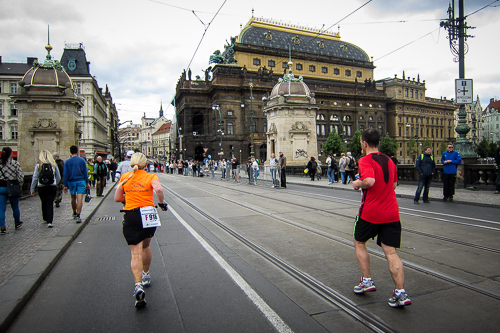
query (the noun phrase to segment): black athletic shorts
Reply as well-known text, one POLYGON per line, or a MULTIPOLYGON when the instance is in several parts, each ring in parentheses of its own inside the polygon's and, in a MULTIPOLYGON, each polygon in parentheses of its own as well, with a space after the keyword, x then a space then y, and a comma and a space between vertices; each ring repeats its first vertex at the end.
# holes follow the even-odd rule
POLYGON ((142 241, 147 238, 151 238, 155 235, 156 227, 147 228, 143 228, 142 223, 140 211, 139 209, 136 210, 126 211, 124 215, 123 228, 123 234, 129 246, 130 245, 137 245, 142 241))
POLYGON ((381 243, 391 247, 400 248, 401 238, 401 225, 400 221, 390 223, 376 224, 368 222, 364 220, 357 216, 355 222, 353 234, 355 240, 361 242, 365 242, 372 238, 374 239, 377 235, 377 245, 381 246, 381 243))

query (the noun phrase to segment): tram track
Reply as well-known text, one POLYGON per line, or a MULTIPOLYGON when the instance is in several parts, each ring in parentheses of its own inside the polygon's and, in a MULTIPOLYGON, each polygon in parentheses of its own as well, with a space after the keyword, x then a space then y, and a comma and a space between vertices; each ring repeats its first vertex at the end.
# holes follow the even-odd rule
MULTIPOLYGON (((185 185, 202 192, 255 212, 272 218, 326 238, 350 247, 353 247, 353 241, 345 239, 302 224, 262 210, 234 200, 223 197, 190 185, 184 184, 185 185)), ((402 259, 404 266, 439 279, 495 299, 500 301, 500 294, 474 285, 453 277, 424 267, 402 259)), ((369 254, 385 259, 385 255, 381 252, 372 249, 368 249, 369 254)), ((183 201, 188 202, 186 199, 167 188, 167 190, 183 201)), ((351 218, 353 217, 344 214, 334 213, 336 215, 351 218)), ((498 250, 492 248, 493 252, 497 252, 498 250)), ((290 203, 296 206, 300 206, 295 203, 290 203)), ((261 199, 266 197, 259 195, 261 199)), ((188 206, 194 206, 191 202, 188 206)), ((202 209, 196 208, 197 211, 202 209)), ((280 202, 284 202, 280 198, 280 202)), ((480 247, 479 245, 471 244, 480 247)))
MULTIPOLYGON (((463 241, 443 236, 428 233, 411 229, 405 227, 401 229, 406 232, 426 237, 440 240, 455 244, 478 249, 494 253, 500 253, 500 249, 493 248, 463 241)), ((401 212, 399 214, 406 215, 426 219, 436 220, 465 226, 481 228, 496 231, 500 231, 499 228, 484 226, 449 220, 436 217, 429 217, 424 215, 401 212)), ((317 211, 320 211, 325 213, 350 219, 354 218, 350 215, 334 212, 328 209, 320 208, 313 208, 317 211)), ((312 207, 288 201, 280 197, 280 202, 304 208, 310 209, 312 207)), ((334 198, 344 201, 353 206, 359 206, 359 201, 354 205, 354 200, 338 198, 334 198), (349 202, 353 200, 353 203, 349 202)), ((259 194, 258 197, 275 200, 275 198, 259 194)), ((235 191, 241 191, 233 188, 226 188, 235 191)), ((321 200, 327 201, 327 199, 322 198, 321 200)), ((305 197, 313 198, 312 196, 307 196, 305 197)), ((495 223, 494 221, 484 221, 495 223)), ((317 200, 317 196, 313 197, 317 200)))
POLYGON ((328 302, 343 311, 364 326, 374 332, 401 332, 376 316, 366 311, 361 309, 354 303, 339 293, 308 274, 296 268, 272 253, 263 247, 252 241, 224 223, 206 212, 185 198, 174 191, 163 185, 166 190, 185 204, 245 245, 258 254, 288 274, 328 302))

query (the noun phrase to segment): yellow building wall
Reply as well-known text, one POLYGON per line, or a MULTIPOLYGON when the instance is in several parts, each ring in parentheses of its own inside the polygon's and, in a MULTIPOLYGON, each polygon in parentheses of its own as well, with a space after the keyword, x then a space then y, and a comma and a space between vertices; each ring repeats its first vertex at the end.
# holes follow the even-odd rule
MULTIPOLYGON (((344 81, 351 82, 355 81, 357 71, 361 71, 362 75, 358 79, 358 83, 364 83, 365 79, 371 79, 373 82, 373 69, 369 69, 355 66, 348 66, 315 61, 304 60, 300 59, 300 60, 292 58, 293 65, 292 70, 293 74, 297 76, 302 76, 308 78, 312 78, 344 81), (296 64, 302 64, 302 70, 296 70, 296 64), (346 76, 345 73, 346 69, 351 71, 351 76, 346 76), (327 73, 322 73, 322 67, 327 67, 327 73), (311 72, 310 68, 311 65, 315 66, 315 72, 311 72), (334 74, 334 69, 339 69, 339 74, 334 74)), ((261 66, 269 70, 272 69, 274 73, 283 74, 285 69, 282 67, 282 63, 288 63, 289 59, 287 58, 244 52, 238 52, 234 55, 238 65, 243 66, 245 65, 248 71, 257 72, 261 66), (275 67, 268 67, 269 61, 275 61, 275 67), (260 59, 260 65, 254 65, 254 59, 260 59)))

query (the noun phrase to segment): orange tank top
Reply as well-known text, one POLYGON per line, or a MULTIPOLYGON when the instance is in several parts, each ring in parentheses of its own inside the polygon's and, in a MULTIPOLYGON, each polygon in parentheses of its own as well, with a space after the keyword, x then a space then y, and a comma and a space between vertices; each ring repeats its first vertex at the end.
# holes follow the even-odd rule
MULTIPOLYGON (((127 183, 123 186, 125 194, 125 210, 130 210, 141 207, 154 206, 153 193, 153 189, 151 183, 153 179, 159 180, 157 175, 153 174, 150 174, 143 170, 138 170, 127 183)), ((131 172, 129 172, 122 175, 120 179, 120 183, 124 180, 129 176, 131 172)))

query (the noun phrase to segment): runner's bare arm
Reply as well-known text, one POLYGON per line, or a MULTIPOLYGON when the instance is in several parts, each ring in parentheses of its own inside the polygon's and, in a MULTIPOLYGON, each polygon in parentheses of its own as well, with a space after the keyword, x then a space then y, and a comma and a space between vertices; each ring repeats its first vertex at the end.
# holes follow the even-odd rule
POLYGON ((156 194, 158 201, 158 203, 162 203, 164 202, 164 198, 163 189, 159 181, 160 180, 155 179, 151 181, 151 186, 152 186, 154 191, 156 194))

